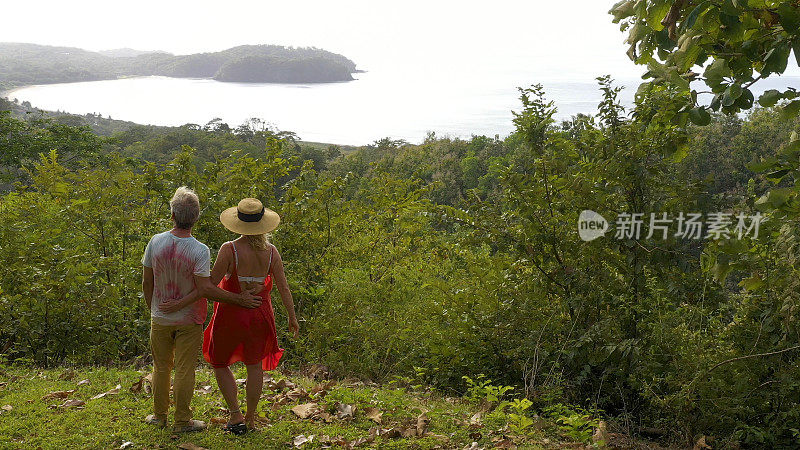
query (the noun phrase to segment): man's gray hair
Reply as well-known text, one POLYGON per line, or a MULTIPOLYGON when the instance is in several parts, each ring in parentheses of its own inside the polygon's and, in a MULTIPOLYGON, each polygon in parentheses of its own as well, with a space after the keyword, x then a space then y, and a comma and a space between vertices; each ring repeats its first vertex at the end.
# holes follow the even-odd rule
POLYGON ((185 186, 181 186, 175 192, 170 202, 170 206, 174 219, 175 224, 178 228, 185 229, 191 229, 198 219, 200 210, 199 199, 196 193, 192 190, 185 186))

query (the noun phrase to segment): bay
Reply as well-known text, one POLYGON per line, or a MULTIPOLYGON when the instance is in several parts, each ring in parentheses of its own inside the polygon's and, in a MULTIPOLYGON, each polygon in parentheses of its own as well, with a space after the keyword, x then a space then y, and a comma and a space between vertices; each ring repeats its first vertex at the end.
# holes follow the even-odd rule
MULTIPOLYGON (((475 135, 504 137, 513 131, 512 111, 520 108, 518 86, 542 83, 548 99, 553 100, 558 110, 557 119, 566 119, 578 113, 594 114, 601 95, 593 76, 536 78, 535 73, 499 68, 472 73, 468 70, 399 72, 382 71, 357 73, 355 81, 323 84, 275 84, 227 83, 204 79, 185 79, 162 77, 140 77, 115 80, 30 86, 5 93, 7 97, 29 102, 35 107, 79 114, 94 113, 144 124, 175 126, 191 123, 202 125, 218 117, 233 127, 250 118, 260 118, 280 130, 296 132, 301 140, 339 144, 364 145, 386 137, 420 143, 430 131, 439 136, 466 138, 475 135)), ((774 87, 800 85, 800 77, 783 77, 760 82, 755 93, 774 87)), ((631 105, 639 79, 623 79, 616 82, 626 87, 621 94, 622 104, 631 105)))

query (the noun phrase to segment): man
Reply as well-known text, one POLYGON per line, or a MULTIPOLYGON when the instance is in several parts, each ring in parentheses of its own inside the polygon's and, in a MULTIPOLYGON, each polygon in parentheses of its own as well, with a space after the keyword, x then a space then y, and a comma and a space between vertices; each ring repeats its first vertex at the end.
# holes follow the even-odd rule
POLYGON ((207 304, 204 297, 174 312, 166 312, 158 308, 159 304, 185 296, 195 289, 195 275, 206 282, 198 283, 197 288, 201 296, 253 309, 261 304, 261 298, 247 292, 238 294, 223 290, 210 283, 210 252, 208 247, 191 236, 191 230, 199 216, 199 200, 196 194, 186 187, 179 187, 170 201, 171 215, 174 225, 173 229, 153 236, 147 245, 142 259, 143 269, 142 287, 146 303, 151 315, 150 341, 153 358, 153 385, 154 413, 145 419, 147 423, 162 427, 166 427, 169 404, 170 376, 174 364, 175 376, 173 387, 175 402, 174 425, 173 432, 201 431, 207 427, 202 421, 192 419, 190 404, 194 390, 195 372, 203 338, 202 327, 207 315, 207 304))

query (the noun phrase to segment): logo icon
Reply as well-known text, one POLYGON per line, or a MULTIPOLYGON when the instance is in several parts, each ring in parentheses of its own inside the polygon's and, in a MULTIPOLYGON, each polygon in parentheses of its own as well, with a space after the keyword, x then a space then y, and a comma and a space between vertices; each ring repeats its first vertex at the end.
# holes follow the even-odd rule
POLYGON ((578 231, 580 238, 584 241, 588 242, 605 235, 609 228, 608 222, 598 213, 591 210, 582 210, 579 216, 578 223, 578 231))

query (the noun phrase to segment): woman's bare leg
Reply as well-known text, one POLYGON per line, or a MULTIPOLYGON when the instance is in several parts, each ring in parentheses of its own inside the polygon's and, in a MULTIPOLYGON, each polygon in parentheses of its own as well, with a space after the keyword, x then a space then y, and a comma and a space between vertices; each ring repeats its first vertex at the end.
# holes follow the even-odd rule
POLYGON ((255 364, 246 366, 247 372, 246 395, 247 406, 245 420, 249 428, 254 428, 258 403, 263 390, 263 371, 261 362, 255 364))
POLYGON ((229 411, 234 411, 231 415, 228 424, 234 424, 241 423, 245 420, 240 410, 238 399, 238 390, 234 376, 229 367, 224 367, 214 369, 218 386, 228 406, 229 411))

